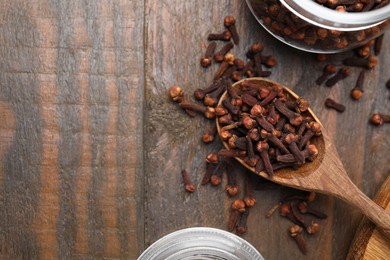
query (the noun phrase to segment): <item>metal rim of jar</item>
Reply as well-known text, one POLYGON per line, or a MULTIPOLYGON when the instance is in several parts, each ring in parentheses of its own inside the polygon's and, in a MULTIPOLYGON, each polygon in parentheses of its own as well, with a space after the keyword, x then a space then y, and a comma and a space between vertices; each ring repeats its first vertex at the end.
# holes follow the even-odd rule
POLYGON ((343 31, 350 31, 361 30, 369 28, 379 24, 390 18, 390 4, 384 7, 372 11, 351 13, 339 12, 320 5, 312 0, 280 0, 281 3, 292 12, 304 20, 310 23, 327 29, 343 31))
POLYGON ((230 258, 221 258, 221 256, 225 257, 225 256, 234 254, 235 258, 233 259, 253 259, 260 260, 264 259, 254 246, 242 238, 232 233, 219 229, 208 227, 191 227, 172 232, 159 239, 149 247, 139 256, 138 260, 149 259, 170 259, 232 259, 230 258), (198 254, 200 250, 202 253, 217 253, 217 255, 203 258, 201 254, 196 258, 192 258, 192 252, 198 254))

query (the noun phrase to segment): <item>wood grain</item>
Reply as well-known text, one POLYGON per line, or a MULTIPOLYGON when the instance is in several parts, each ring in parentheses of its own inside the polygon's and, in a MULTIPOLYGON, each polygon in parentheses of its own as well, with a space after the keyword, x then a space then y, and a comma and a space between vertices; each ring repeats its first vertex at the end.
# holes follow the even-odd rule
POLYGON ((136 258, 142 249, 143 207, 138 202, 142 196, 142 179, 136 176, 142 171, 142 138, 135 138, 142 133, 141 121, 143 88, 143 3, 128 1, 48 1, 2 1, 0 35, 1 70, 0 99, 2 120, 1 135, 1 161, 0 196, 1 206, 0 259, 101 259, 136 258))
MULTIPOLYGON (((390 240, 383 236, 371 222, 367 218, 363 218, 359 224, 359 225, 347 256, 347 259, 385 259, 389 257, 390 251, 390 240)), ((388 212, 390 212, 390 177, 388 177, 380 188, 375 196, 374 200, 378 205, 382 207, 388 212)))
MULTIPOLYGON (((370 198, 389 174, 388 154, 390 127, 375 127, 366 122, 371 112, 390 112, 389 93, 384 84, 389 77, 390 51, 387 45, 381 52, 379 66, 366 74, 367 84, 363 99, 356 103, 349 98, 349 92, 359 72, 353 69, 351 76, 332 88, 314 86, 314 81, 324 64, 316 62, 313 55, 295 50, 279 42, 261 29, 243 1, 234 0, 216 1, 188 1, 166 0, 135 1, 127 0, 68 1, 52 0, 2 0, 0 7, 0 259, 135 259, 149 245, 167 233, 190 226, 207 226, 225 229, 230 202, 223 191, 225 182, 221 187, 198 186, 198 191, 190 195, 184 192, 179 172, 186 167, 197 184, 203 176, 205 155, 221 147, 219 143, 204 146, 200 141, 202 128, 210 123, 200 117, 190 119, 168 99, 167 90, 173 84, 180 84, 189 96, 196 88, 208 86, 216 70, 215 66, 206 70, 200 67, 199 60, 207 45, 206 37, 209 33, 223 31, 223 18, 229 14, 236 16, 241 42, 233 51, 239 57, 244 58, 244 52, 252 42, 259 41, 265 44, 265 53, 275 55, 279 63, 270 78, 288 86, 297 93, 311 101, 311 106, 329 132, 349 176, 370 198), (347 110, 342 114, 326 109, 322 103, 328 95, 346 104, 347 110)), ((269 219, 262 217, 281 197, 292 192, 289 188, 274 186, 255 191, 259 201, 249 216, 249 231, 244 237, 268 259, 301 259, 301 254, 286 233, 289 223, 275 216, 269 219)), ((310 249, 307 259, 344 259, 361 215, 359 211, 338 200, 318 195, 318 207, 330 215, 317 236, 308 237, 310 249)), ((343 54, 331 58, 337 61, 343 54)))
MULTIPOLYGON (((199 60, 207 44, 206 38, 208 33, 223 31, 222 23, 224 16, 231 14, 237 17, 238 29, 242 39, 239 47, 232 50, 235 55, 244 59, 244 50, 256 40, 265 44, 265 53, 275 55, 279 63, 270 78, 288 86, 295 92, 311 101, 311 106, 322 122, 326 126, 349 176, 356 185, 371 198, 390 171, 386 156, 389 146, 385 136, 390 133, 388 128, 377 128, 368 124, 368 116, 377 110, 390 111, 387 100, 389 94, 384 84, 389 74, 386 67, 389 50, 385 47, 380 56, 380 63, 378 67, 367 73, 367 85, 364 98, 358 102, 350 100, 349 93, 360 70, 354 68, 350 77, 332 88, 318 87, 314 82, 325 63, 317 63, 314 55, 295 50, 284 45, 271 37, 257 25, 243 1, 230 1, 214 3, 199 1, 193 4, 171 1, 154 1, 147 4, 148 35, 146 72, 147 78, 146 90, 148 103, 146 121, 147 137, 145 147, 148 164, 145 169, 148 176, 145 187, 147 207, 146 228, 145 238, 146 246, 169 232, 185 227, 206 225, 225 229, 230 201, 225 195, 222 187, 198 186, 198 191, 194 194, 188 195, 183 191, 180 176, 181 169, 185 168, 191 173, 194 180, 199 183, 204 172, 204 159, 209 152, 218 149, 218 145, 202 145, 200 141, 201 133, 198 129, 208 122, 198 118, 191 120, 168 99, 167 90, 171 85, 177 84, 181 86, 190 98, 193 91, 198 87, 208 86, 213 76, 216 66, 206 70, 199 66, 199 60), (326 97, 331 97, 345 104, 348 110, 342 114, 325 108, 323 103, 326 97)), ((280 197, 290 193, 289 189, 280 187, 275 189, 257 191, 256 194, 260 201, 251 212, 248 225, 251 230, 243 237, 250 242, 268 259, 301 259, 301 255, 293 241, 286 234, 289 223, 276 216, 268 220, 264 216, 266 211, 274 205, 280 197)), ((362 213, 339 200, 324 196, 318 196, 318 206, 329 214, 328 219, 321 223, 321 232, 316 236, 308 237, 310 249, 307 259, 344 259, 362 213)), ((330 58, 336 62, 348 54, 340 54, 330 58)))

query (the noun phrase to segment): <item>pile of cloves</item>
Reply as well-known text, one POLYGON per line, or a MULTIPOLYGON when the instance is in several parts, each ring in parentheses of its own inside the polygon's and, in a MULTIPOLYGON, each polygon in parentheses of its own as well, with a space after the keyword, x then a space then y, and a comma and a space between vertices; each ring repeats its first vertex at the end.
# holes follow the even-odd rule
POLYGON ((225 157, 239 157, 248 165, 255 168, 257 173, 264 171, 272 178, 274 170, 286 167, 299 167, 307 160, 312 161, 317 156, 318 151, 315 145, 309 142, 313 136, 321 135, 321 125, 317 122, 306 112, 309 106, 307 101, 301 98, 293 99, 290 95, 285 93, 282 86, 266 81, 243 80, 235 90, 229 83, 227 87, 228 95, 216 109, 220 128, 220 138, 227 143, 229 150, 222 149, 218 154, 225 157))
POLYGON ((317 209, 313 208, 313 202, 316 196, 314 192, 307 193, 305 194, 298 194, 290 195, 282 199, 278 204, 271 208, 269 212, 265 215, 270 218, 278 208, 279 210, 279 215, 289 220, 293 224, 288 230, 290 235, 295 241, 298 247, 303 254, 307 254, 308 250, 308 245, 304 233, 311 235, 315 234, 319 231, 320 227, 319 221, 327 218, 327 215, 317 209))
MULTIPOLYGON (((383 43, 384 33, 376 38, 369 41, 364 45, 353 50, 351 56, 343 59, 342 61, 342 65, 337 65, 333 63, 327 63, 323 68, 322 74, 316 79, 315 83, 319 86, 323 84, 328 87, 332 87, 342 80, 348 77, 351 73, 352 68, 359 69, 359 73, 355 84, 351 90, 350 95, 353 100, 359 100, 364 96, 365 77, 366 71, 369 71, 375 68, 378 63, 378 56, 381 51, 383 43)), ((346 106, 330 98, 325 99, 325 106, 328 108, 333 109, 341 113, 345 111, 346 106)), ((389 120, 386 120, 388 116, 382 113, 376 113, 370 116, 370 122, 375 125, 381 125, 389 120)), ((317 61, 322 62, 327 60, 328 55, 322 54, 317 54, 316 57, 317 61)), ((390 78, 386 84, 386 88, 390 89, 390 78)))
MULTIPOLYGON (((208 119, 213 119, 209 128, 203 130, 202 141, 206 144, 214 142, 217 132, 214 118, 218 117, 219 122, 223 127, 221 138, 228 142, 230 149, 221 149, 216 152, 208 154, 205 160, 205 172, 201 180, 201 185, 208 185, 217 186, 221 185, 224 174, 227 178, 225 191, 231 201, 231 212, 227 226, 228 230, 239 235, 246 233, 248 229, 247 224, 250 208, 256 205, 255 194, 253 190, 253 178, 258 178, 240 165, 232 158, 237 157, 244 159, 247 164, 256 167, 257 171, 265 170, 271 177, 274 170, 285 167, 297 167, 307 160, 313 160, 318 153, 316 147, 310 142, 310 138, 321 133, 320 125, 313 120, 305 111, 308 107, 307 101, 303 99, 294 100, 284 92, 281 86, 271 84, 263 86, 249 81, 244 81, 241 85, 240 91, 233 90, 232 83, 239 80, 256 76, 267 77, 271 75, 271 70, 264 70, 264 67, 271 68, 275 66, 277 62, 273 55, 264 55, 264 46, 260 43, 253 43, 245 53, 247 61, 237 58, 230 52, 234 46, 238 44, 239 40, 234 17, 228 15, 224 20, 225 32, 209 34, 207 38, 209 43, 203 56, 200 60, 200 66, 207 68, 214 64, 220 64, 210 85, 204 88, 195 89, 193 96, 196 101, 190 101, 179 85, 172 86, 169 90, 169 96, 188 116, 195 117, 198 113, 208 119), (217 106, 218 101, 226 89, 229 94, 227 99, 223 101, 221 106, 217 106), (244 190, 240 192, 239 183, 244 177, 244 190), (217 42, 224 44, 217 52, 217 42)), ((197 186, 191 179, 191 174, 186 170, 182 170, 181 174, 184 190, 189 193, 195 192, 197 186)))
MULTIPOLYGON (((345 49, 358 43, 362 43, 369 39, 378 35, 389 23, 389 20, 376 26, 362 30, 354 31, 343 31, 323 28, 314 25, 302 19, 288 9, 278 0, 250 0, 249 2, 253 11, 265 27, 273 33, 284 39, 286 42, 290 42, 303 48, 329 50, 345 49)), ((380 8, 388 4, 388 0, 371 0, 367 1, 355 0, 316 0, 317 3, 341 12, 361 12, 368 11, 380 8)))

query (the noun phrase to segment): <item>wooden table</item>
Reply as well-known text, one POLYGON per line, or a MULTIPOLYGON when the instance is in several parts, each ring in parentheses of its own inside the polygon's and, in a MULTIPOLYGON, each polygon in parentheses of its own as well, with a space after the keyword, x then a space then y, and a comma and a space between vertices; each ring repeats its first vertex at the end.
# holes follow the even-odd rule
MULTIPOLYGON (((364 97, 358 102, 351 100, 349 92, 355 82, 359 69, 353 69, 350 77, 332 88, 318 87, 313 83, 325 64, 315 61, 314 55, 295 50, 279 42, 261 29, 243 1, 125 1, 48 1, 42 0, 26 1, 4 0, 0 3, 0 243, 0 259, 134 259, 153 242, 170 232, 187 227, 204 226, 225 229, 231 200, 225 195, 224 187, 199 186, 195 194, 184 193, 180 175, 181 169, 187 169, 198 184, 203 175, 205 155, 218 148, 220 144, 205 145, 201 143, 201 129, 210 123, 201 117, 190 119, 168 99, 167 90, 173 84, 181 85, 189 96, 195 88, 209 85, 217 66, 206 70, 200 67, 199 60, 206 47, 208 33, 223 31, 223 17, 229 14, 236 16, 241 42, 235 50, 237 56, 244 58, 244 50, 255 41, 265 43, 265 53, 276 55, 278 62, 270 78, 285 84, 311 101, 311 106, 331 134, 349 177, 371 198, 389 174, 390 125, 375 127, 368 123, 369 114, 376 112, 390 113, 389 91, 384 85, 390 74, 390 47, 386 44, 379 57, 379 65, 367 74, 364 97), (341 114, 323 107, 326 96, 346 104, 347 110, 341 114)), ((255 246, 266 259, 299 259, 303 256, 287 233, 288 221, 277 216, 265 219, 265 212, 290 190, 279 186, 256 190, 258 202, 249 215, 249 231, 243 237, 255 246)), ((321 233, 309 238, 310 249, 307 259, 344 259, 361 216, 360 212, 339 200, 319 195, 318 206, 329 214, 328 219, 321 222, 321 233)))

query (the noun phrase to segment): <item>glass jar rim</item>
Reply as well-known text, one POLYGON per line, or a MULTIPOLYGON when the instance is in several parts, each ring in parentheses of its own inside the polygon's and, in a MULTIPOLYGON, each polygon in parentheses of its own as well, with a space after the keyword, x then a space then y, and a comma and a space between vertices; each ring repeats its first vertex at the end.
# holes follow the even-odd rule
POLYGON ((139 256, 138 260, 163 259, 251 259, 262 260, 264 259, 257 249, 244 239, 230 232, 219 229, 208 227, 191 227, 172 232, 159 239, 149 247, 139 256))
POLYGON ((390 18, 390 4, 378 9, 366 12, 339 12, 323 6, 312 0, 280 0, 280 2, 292 12, 301 18, 313 24, 324 28, 344 31, 361 30, 377 25, 390 18))

